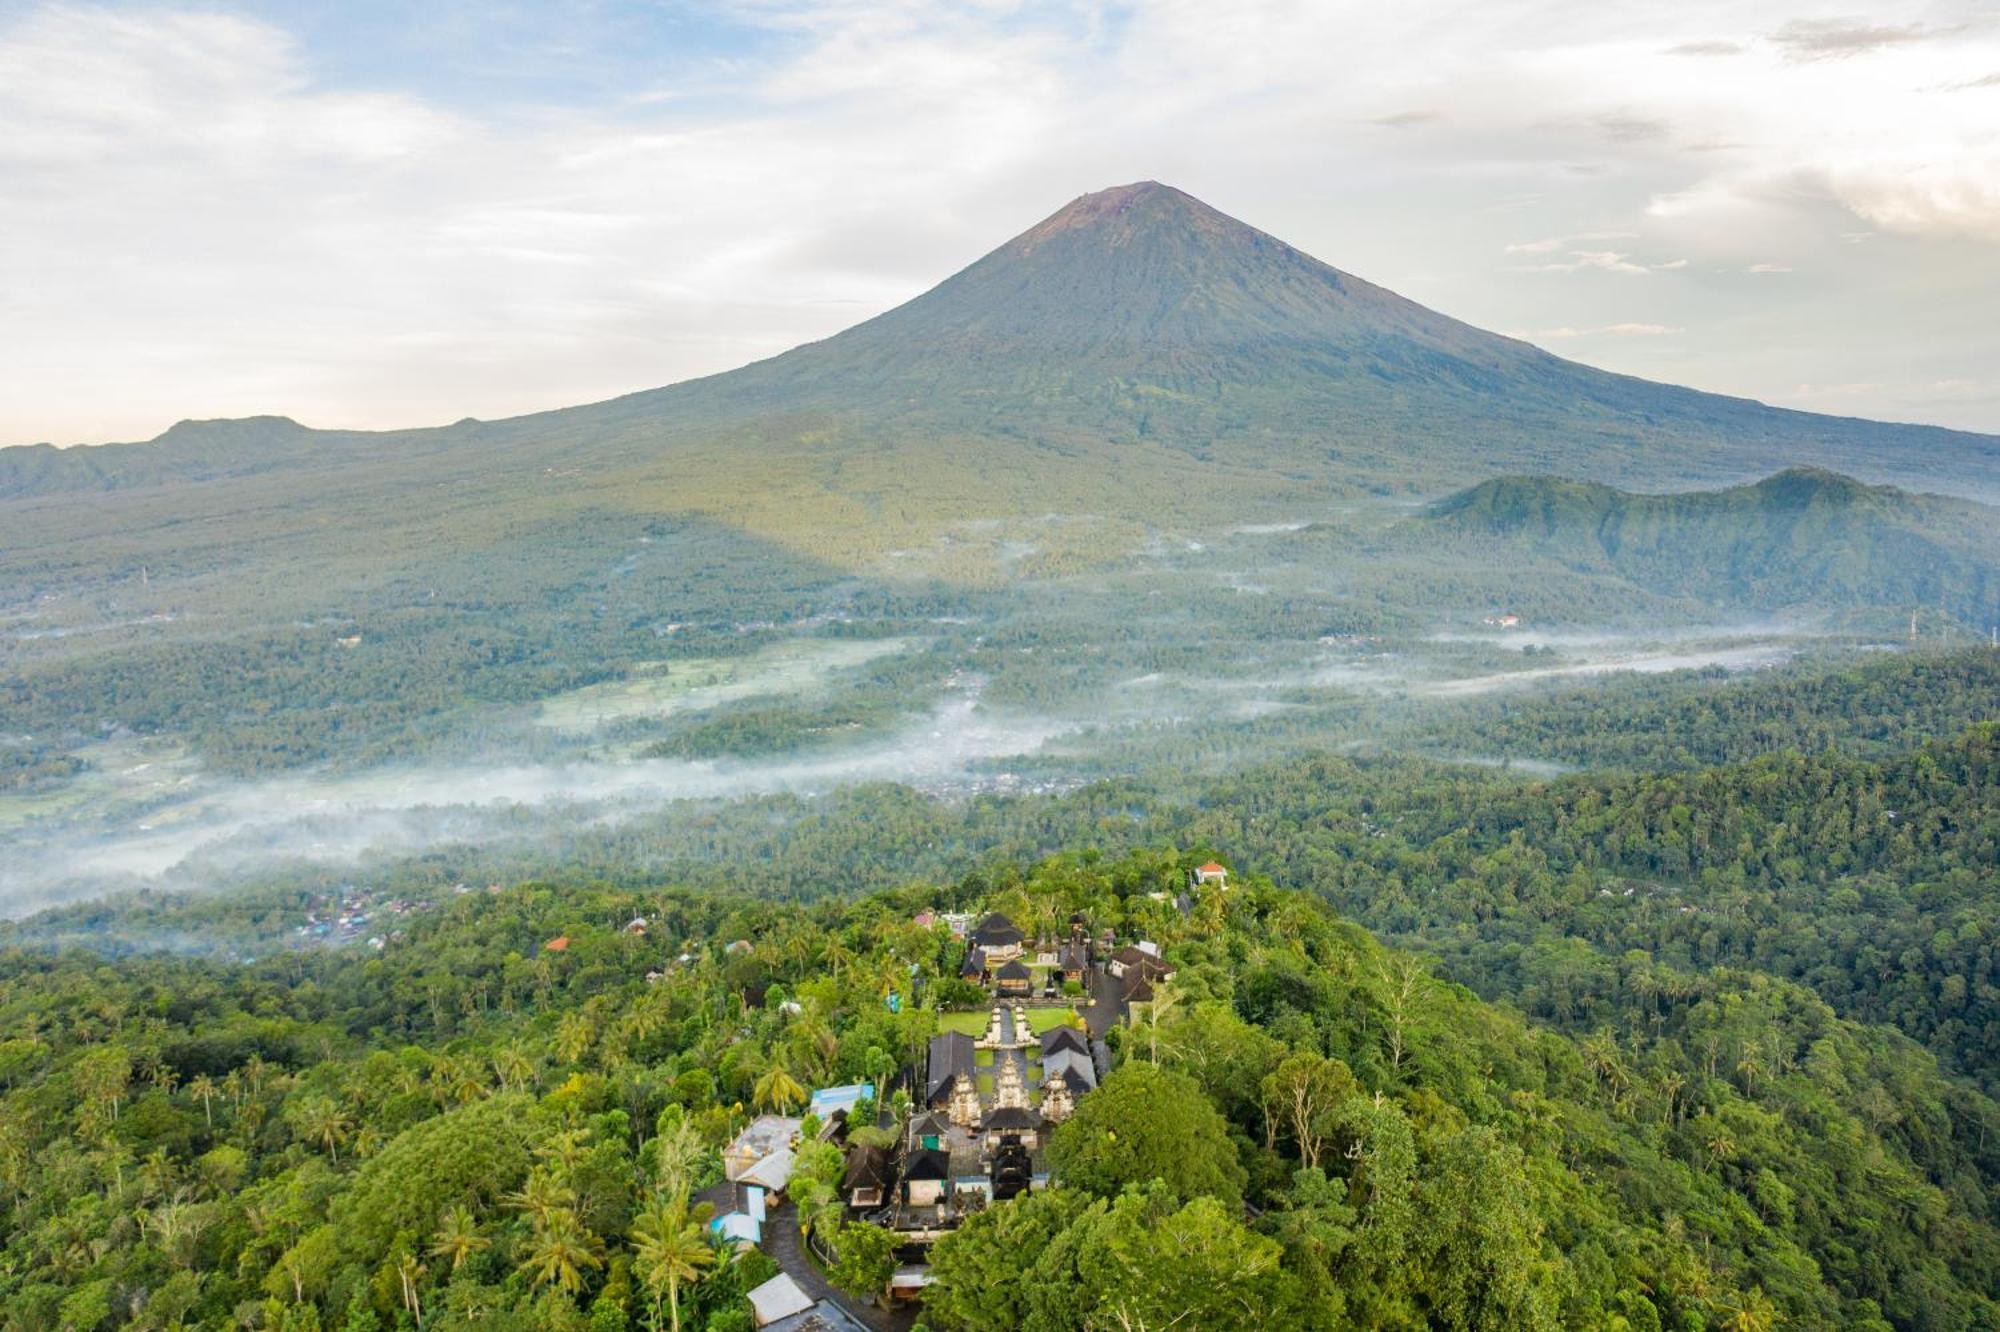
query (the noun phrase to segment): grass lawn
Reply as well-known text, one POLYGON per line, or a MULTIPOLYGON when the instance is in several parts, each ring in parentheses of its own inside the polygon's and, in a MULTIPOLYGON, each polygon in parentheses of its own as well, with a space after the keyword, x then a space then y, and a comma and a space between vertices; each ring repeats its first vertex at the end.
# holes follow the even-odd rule
POLYGON ((994 1063, 995 1052, 991 1050, 977 1050, 975 1054, 975 1067, 990 1068, 994 1063))
POLYGON ((1032 1033, 1039 1036, 1056 1027, 1064 1025, 1080 1026, 1072 1010, 1064 1008, 1030 1008, 1027 1013, 1029 1026, 1032 1033))
POLYGON ((976 1039, 984 1035, 990 1020, 990 1012, 983 1010, 962 1012, 946 1012, 939 1015, 940 1030, 944 1032, 959 1032, 970 1035, 976 1039))

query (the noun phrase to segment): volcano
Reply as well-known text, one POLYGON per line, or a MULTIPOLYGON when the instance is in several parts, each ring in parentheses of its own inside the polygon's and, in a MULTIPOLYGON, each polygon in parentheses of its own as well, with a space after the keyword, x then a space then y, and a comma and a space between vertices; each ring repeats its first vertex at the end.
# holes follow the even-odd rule
POLYGON ((1735 483, 1800 465, 1931 490, 1984 494, 2000 470, 2000 438, 1807 414, 1604 372, 1452 319, 1330 266, 1167 185, 1145 181, 1082 196, 919 297, 840 334, 734 371, 582 407, 435 429, 370 433, 310 430, 283 417, 182 424, 144 445, 0 450, 0 498, 21 506, 7 527, 27 539, 134 532, 167 513, 184 534, 204 516, 286 513, 288 535, 420 530, 439 521, 439 491, 453 498, 444 519, 493 530, 593 508, 637 514, 693 513, 853 568, 964 523, 1079 512, 1138 526, 1169 517, 1197 523, 1363 493, 1433 496, 1495 476, 1533 473, 1662 490, 1735 483))

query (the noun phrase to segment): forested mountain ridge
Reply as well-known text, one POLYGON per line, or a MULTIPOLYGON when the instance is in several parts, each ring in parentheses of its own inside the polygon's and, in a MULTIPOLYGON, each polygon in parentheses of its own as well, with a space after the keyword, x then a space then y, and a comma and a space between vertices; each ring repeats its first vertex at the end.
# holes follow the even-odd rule
POLYGON ((1748 607, 1861 604, 1934 608, 1976 624, 2000 623, 2000 508, 1869 484, 1826 471, 1798 467, 1747 485, 1712 491, 1636 495, 1606 485, 1541 476, 1496 478, 1440 501, 1421 524, 1425 537, 1491 538, 1491 546, 1557 559, 1576 569, 1612 571, 1638 585, 1748 607))
MULTIPOLYGON (((1 980, 0 1155, 3 1325, 379 1327, 422 1316, 424 1327, 608 1329, 639 1326, 666 1293, 647 1238, 714 1174, 716 1145, 783 1087, 879 1077, 877 1054, 920 1049, 931 1014, 880 1002, 887 974, 942 997, 956 984, 956 946, 910 919, 920 907, 992 908, 1033 923, 1071 915, 1160 943, 1180 970, 1154 1020, 1115 1033, 1118 1068, 1051 1149, 1074 1183, 989 1212, 938 1247, 927 1319, 943 1329, 1074 1328, 1200 1309, 1204 1328, 1317 1325, 1351 1319, 1386 1328, 1994 1327, 2000 1240, 1992 1215, 2000 1107, 1946 1083, 1907 1041, 1841 1021, 1796 986, 1721 971, 1671 999, 1675 1039, 1573 1041, 1477 1001, 1298 894, 1252 877, 1181 914, 1151 897, 1208 852, 1151 852, 1108 861, 1086 854, 802 910, 707 891, 515 888, 463 897, 375 955, 343 950, 242 965, 139 958, 108 971, 87 955, 8 954, 1 980), (1109 1115, 1126 1147, 1109 1158, 1086 1148, 1109 1115)), ((755 1258, 687 1272, 675 1293, 684 1327, 740 1328, 743 1290, 770 1269, 755 1258)), ((857 1261, 833 1273, 864 1299, 887 1273, 857 1261)), ((853 1221, 825 1218, 837 1250, 853 1221)))

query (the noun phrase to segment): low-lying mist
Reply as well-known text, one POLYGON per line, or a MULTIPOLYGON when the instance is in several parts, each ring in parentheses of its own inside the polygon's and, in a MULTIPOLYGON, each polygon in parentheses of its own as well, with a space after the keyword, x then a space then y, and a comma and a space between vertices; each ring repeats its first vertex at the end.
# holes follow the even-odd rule
POLYGON ((565 827, 630 817, 675 801, 722 799, 782 791, 811 795, 851 782, 894 781, 937 792, 1008 786, 1012 778, 996 761, 1032 754, 1069 725, 1001 712, 962 697, 946 701, 919 724, 839 751, 756 760, 588 759, 556 763, 487 762, 445 766, 407 765, 345 775, 295 774, 254 781, 200 783, 118 826, 59 827, 41 837, 19 836, 0 867, 0 915, 16 917, 59 903, 137 887, 211 888, 268 862, 345 862, 412 853, 437 844, 551 839, 565 827))
MULTIPOLYGON (((1448 750, 1423 739, 1423 719, 1487 694, 1591 677, 1718 667, 1734 672, 1776 665, 1821 639, 1794 623, 1733 624, 1641 630, 1442 629, 1385 641, 1370 637, 1219 640, 1206 650, 1174 652, 1149 644, 1050 656, 1011 647, 988 658, 1000 668, 1045 672, 1006 692, 968 669, 953 671, 936 692, 911 697, 912 712, 825 743, 754 757, 648 757, 644 747, 617 738, 634 715, 764 706, 781 699, 837 700, 864 683, 859 669, 894 655, 900 645, 782 645, 735 665, 577 692, 541 705, 528 724, 490 729, 482 750, 445 747, 427 760, 351 771, 294 771, 260 779, 222 780, 188 754, 114 764, 72 801, 13 819, 0 869, 0 916, 18 917, 52 905, 138 888, 215 889, 301 863, 337 873, 445 847, 513 848, 556 865, 574 834, 649 816, 679 802, 712 802, 783 793, 812 796, 857 783, 896 782, 932 795, 1058 789, 1090 778, 1175 770, 1192 777, 1305 749, 1399 748, 1440 758, 1448 750), (1033 686, 1081 660, 1100 682, 1055 704, 1035 704, 1033 686), (1127 674, 1112 665, 1157 657, 1158 667, 1127 674)), ((1534 755, 1468 751, 1462 760, 1542 776, 1559 770, 1534 755)))

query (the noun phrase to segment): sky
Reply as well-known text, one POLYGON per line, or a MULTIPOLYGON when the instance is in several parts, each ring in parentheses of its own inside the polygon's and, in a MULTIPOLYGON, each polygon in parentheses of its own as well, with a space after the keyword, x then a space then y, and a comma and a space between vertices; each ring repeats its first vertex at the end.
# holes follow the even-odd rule
POLYGON ((1170 183, 1323 259, 1455 316, 1606 368, 1806 409, 2000 432, 2000 9, 1986 0, 1675 0, 1368 0, 1135 0, 1109 4, 918 0, 476 0, 74 4, 0 2, 0 444, 148 439, 180 419, 276 413, 328 428, 415 426, 571 405, 729 368, 834 332, 913 296, 1083 192, 1145 178, 1170 183))

